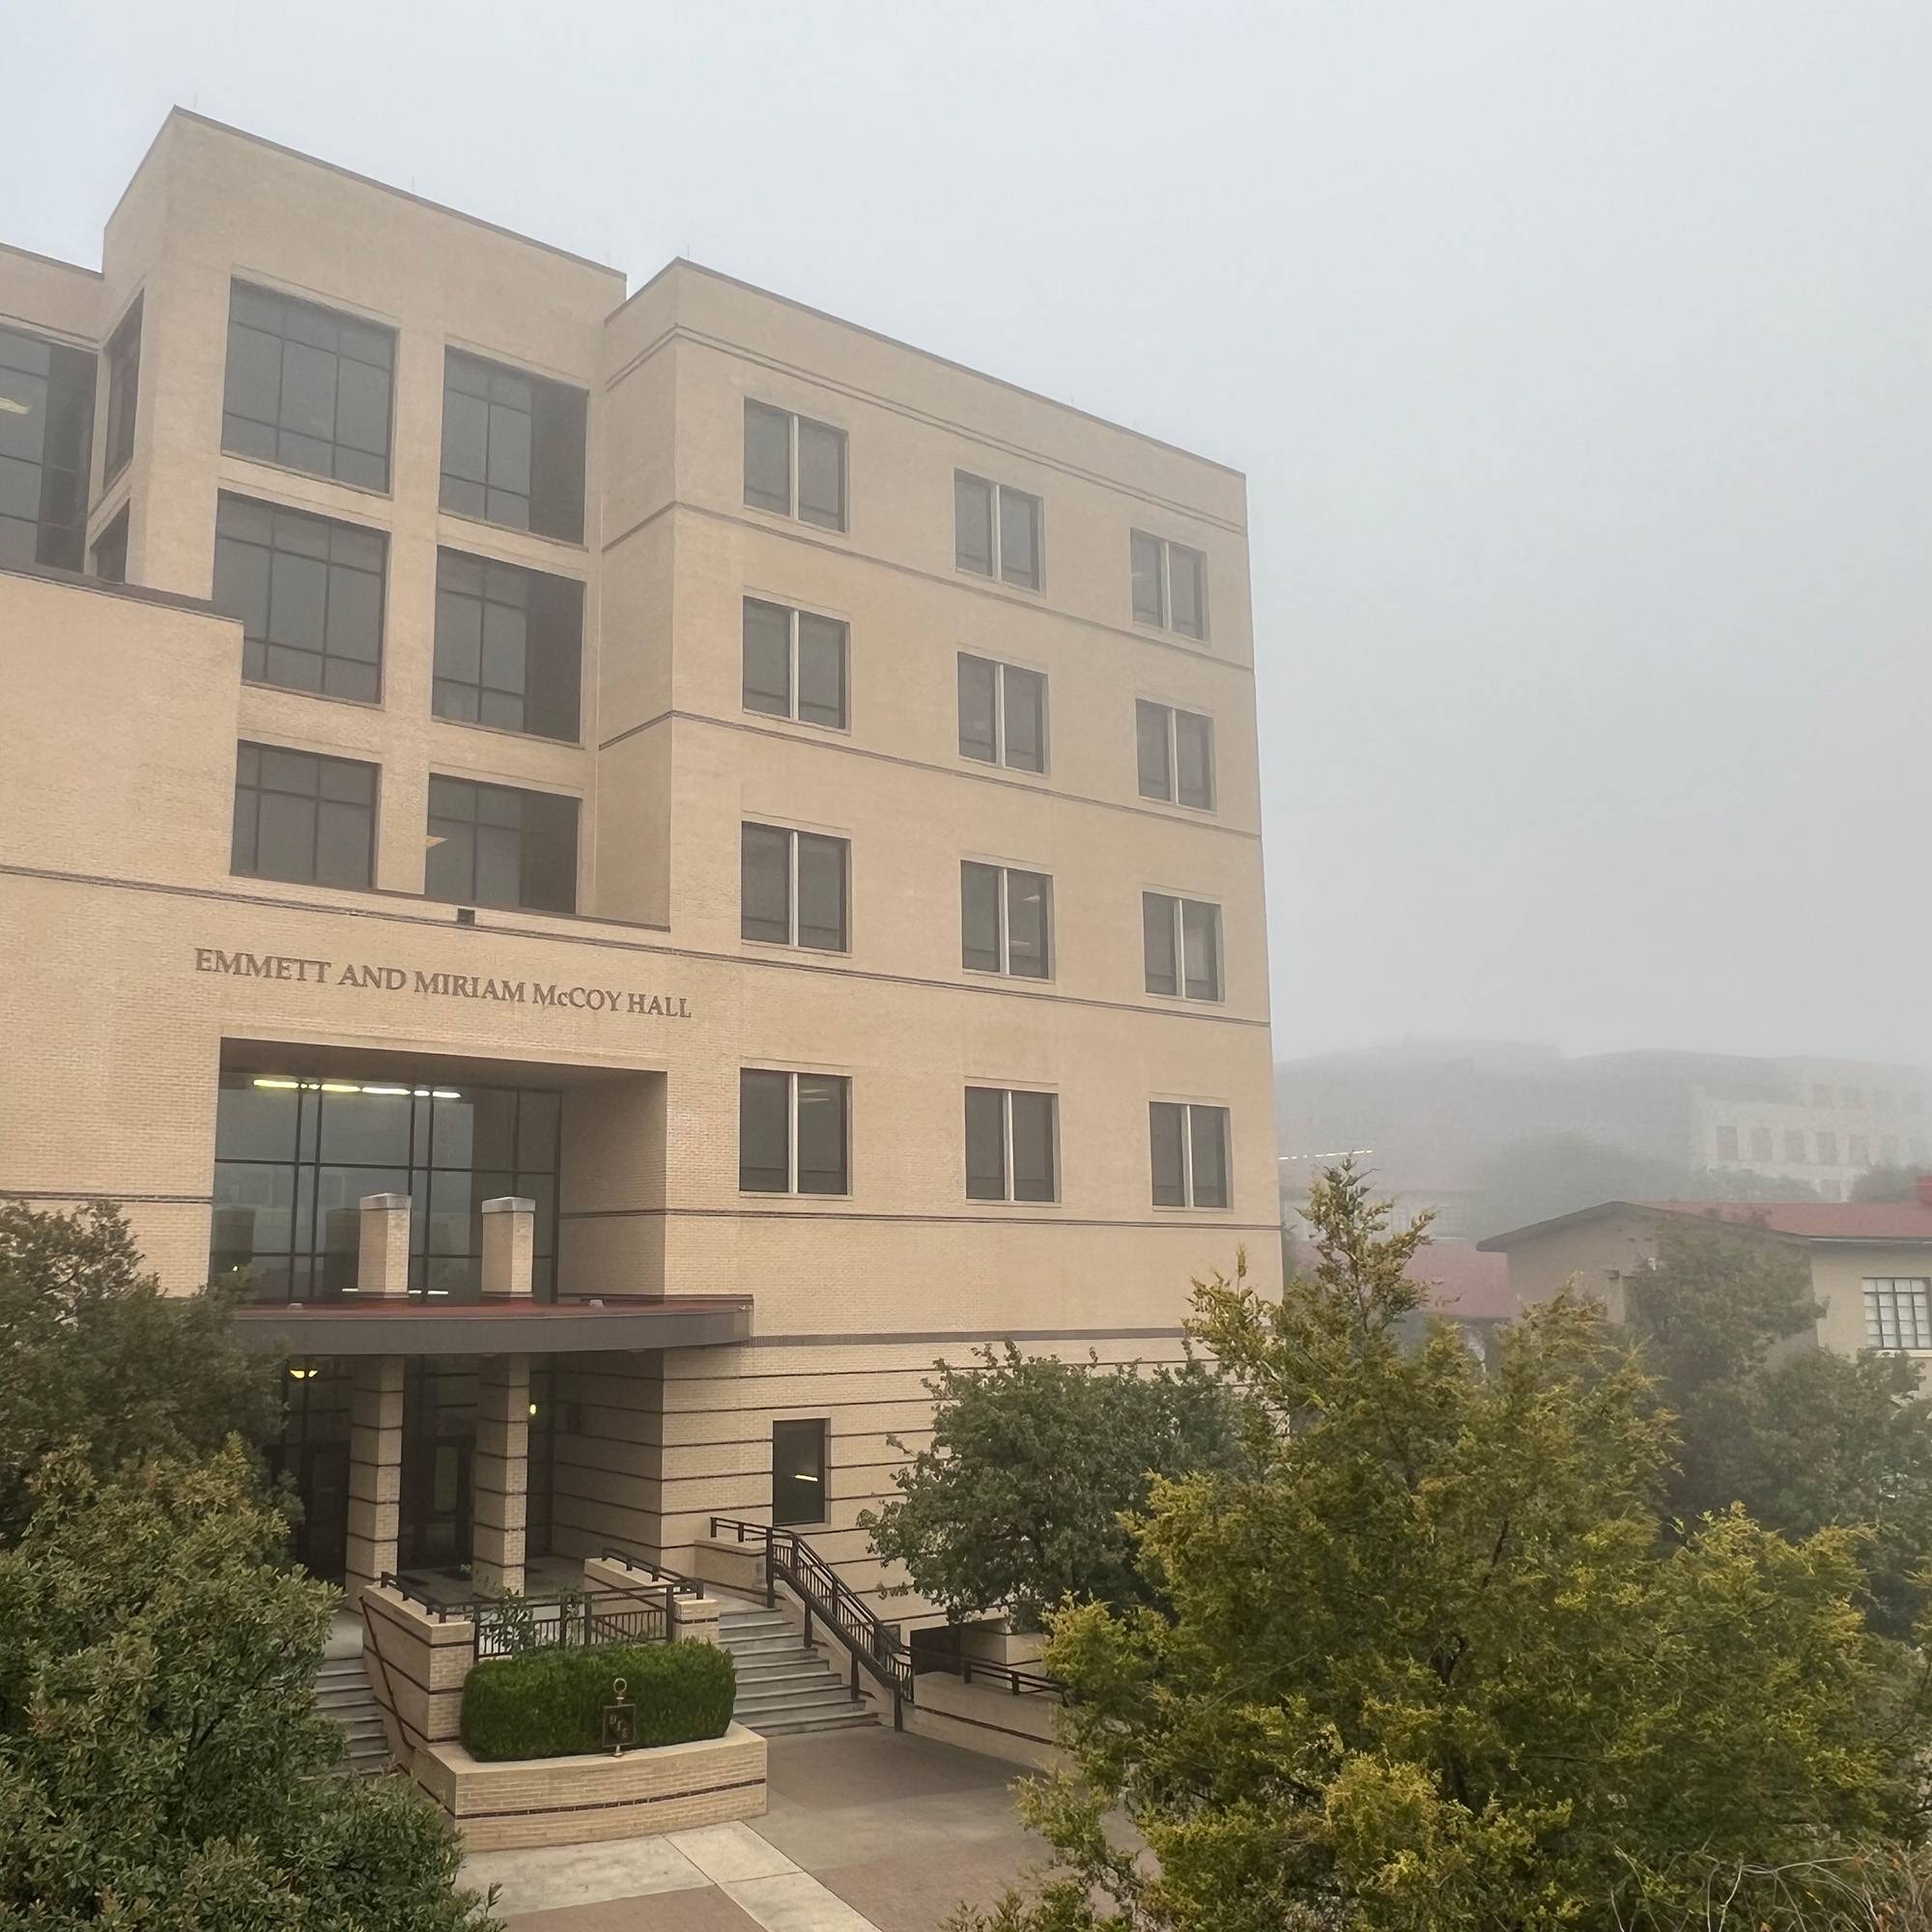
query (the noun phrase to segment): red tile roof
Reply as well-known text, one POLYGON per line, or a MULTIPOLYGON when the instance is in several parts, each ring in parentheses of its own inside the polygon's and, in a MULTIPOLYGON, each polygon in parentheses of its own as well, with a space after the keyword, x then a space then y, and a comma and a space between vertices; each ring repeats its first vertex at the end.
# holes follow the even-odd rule
POLYGON ((1485 1253, 1467 1242, 1432 1241, 1420 1251, 1409 1271, 1413 1279, 1432 1287, 1432 1303, 1443 1313, 1469 1320, 1507 1319, 1517 1313, 1509 1288, 1507 1257, 1500 1253, 1485 1253))
POLYGON ((1804 1238, 1827 1239, 1932 1240, 1932 1206, 1921 1203, 1721 1202, 1645 1201, 1634 1205, 1673 1215, 1711 1218, 1731 1223, 1760 1225, 1773 1232, 1804 1238))

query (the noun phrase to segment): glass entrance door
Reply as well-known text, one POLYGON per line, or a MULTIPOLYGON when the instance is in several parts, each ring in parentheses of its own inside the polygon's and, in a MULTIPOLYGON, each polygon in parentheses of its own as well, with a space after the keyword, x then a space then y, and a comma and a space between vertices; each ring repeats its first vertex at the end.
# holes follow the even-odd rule
POLYGON ((349 1444, 345 1441, 314 1442, 271 1445, 267 1455, 271 1479, 288 1473, 294 1480, 303 1512, 291 1536, 291 1555, 309 1575, 327 1581, 341 1582, 346 1569, 349 1444))
POLYGON ((400 1560, 412 1569, 456 1569, 470 1562, 472 1543, 472 1441, 467 1436, 446 1436, 405 1445, 399 1548, 400 1560))

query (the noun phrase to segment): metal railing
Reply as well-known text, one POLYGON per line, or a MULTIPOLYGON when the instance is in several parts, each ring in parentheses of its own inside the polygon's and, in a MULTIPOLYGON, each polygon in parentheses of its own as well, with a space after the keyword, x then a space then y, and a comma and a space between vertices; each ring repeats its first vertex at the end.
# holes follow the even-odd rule
POLYGON ((805 1608, 805 1639, 810 1643, 814 1616, 846 1648, 850 1659, 852 1695, 859 1695, 859 1673, 862 1667, 893 1697, 895 1728, 902 1729, 904 1707, 915 1700, 914 1674, 910 1654, 895 1628, 883 1622, 796 1531, 724 1517, 710 1518, 710 1535, 715 1539, 723 1529, 734 1532, 739 1543, 762 1544, 765 1553, 765 1598, 768 1607, 776 1604, 775 1587, 781 1582, 805 1608))
POLYGON ((954 1655, 937 1652, 921 1661, 962 1678, 962 1682, 969 1684, 979 1677, 1004 1685, 1014 1695, 1033 1694, 1049 1695, 1065 1700, 1065 1687, 1060 1681, 1044 1674, 1002 1663, 975 1659, 962 1653, 954 1655))
POLYGON ((675 1596, 700 1597, 706 1594, 704 1584, 684 1575, 639 1556, 607 1547, 602 1550, 600 1560, 645 1574, 657 1582, 670 1585, 675 1596))
POLYGON ((607 1585, 537 1596, 474 1597, 458 1602, 437 1601, 384 1572, 381 1584, 422 1607, 440 1623, 468 1620, 474 1626, 473 1654, 475 1662, 547 1649, 585 1649, 611 1645, 668 1642, 674 1637, 679 1619, 675 1598, 692 1592, 669 1580, 641 1583, 629 1589, 607 1585))

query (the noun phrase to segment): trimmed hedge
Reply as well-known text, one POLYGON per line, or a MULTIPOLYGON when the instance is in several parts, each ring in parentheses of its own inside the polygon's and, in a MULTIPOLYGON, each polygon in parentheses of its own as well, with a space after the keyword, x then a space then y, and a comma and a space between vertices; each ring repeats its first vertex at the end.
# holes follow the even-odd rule
POLYGON ((460 1729, 462 1743, 478 1761, 544 1758, 600 1751, 604 1707, 612 1700, 613 1679, 626 1679, 626 1699, 637 1708, 637 1743, 641 1748, 721 1737, 729 1723, 735 1700, 735 1666, 728 1652, 695 1639, 670 1643, 552 1650, 481 1662, 470 1671, 465 1684, 460 1729))

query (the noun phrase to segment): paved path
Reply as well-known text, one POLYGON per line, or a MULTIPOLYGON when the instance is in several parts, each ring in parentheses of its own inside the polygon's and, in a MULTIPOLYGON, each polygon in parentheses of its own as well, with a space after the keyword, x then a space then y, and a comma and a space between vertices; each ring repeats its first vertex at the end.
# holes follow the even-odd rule
POLYGON ((498 1907, 516 1932, 936 1932, 963 1900, 983 1906, 1046 1855, 1044 1845, 1018 1826, 1009 1785, 1020 1773, 1010 1765, 878 1726, 770 1740, 770 1809, 765 1817, 737 1824, 607 1844, 481 1854, 467 1861, 465 1883, 501 1886, 498 1907))

